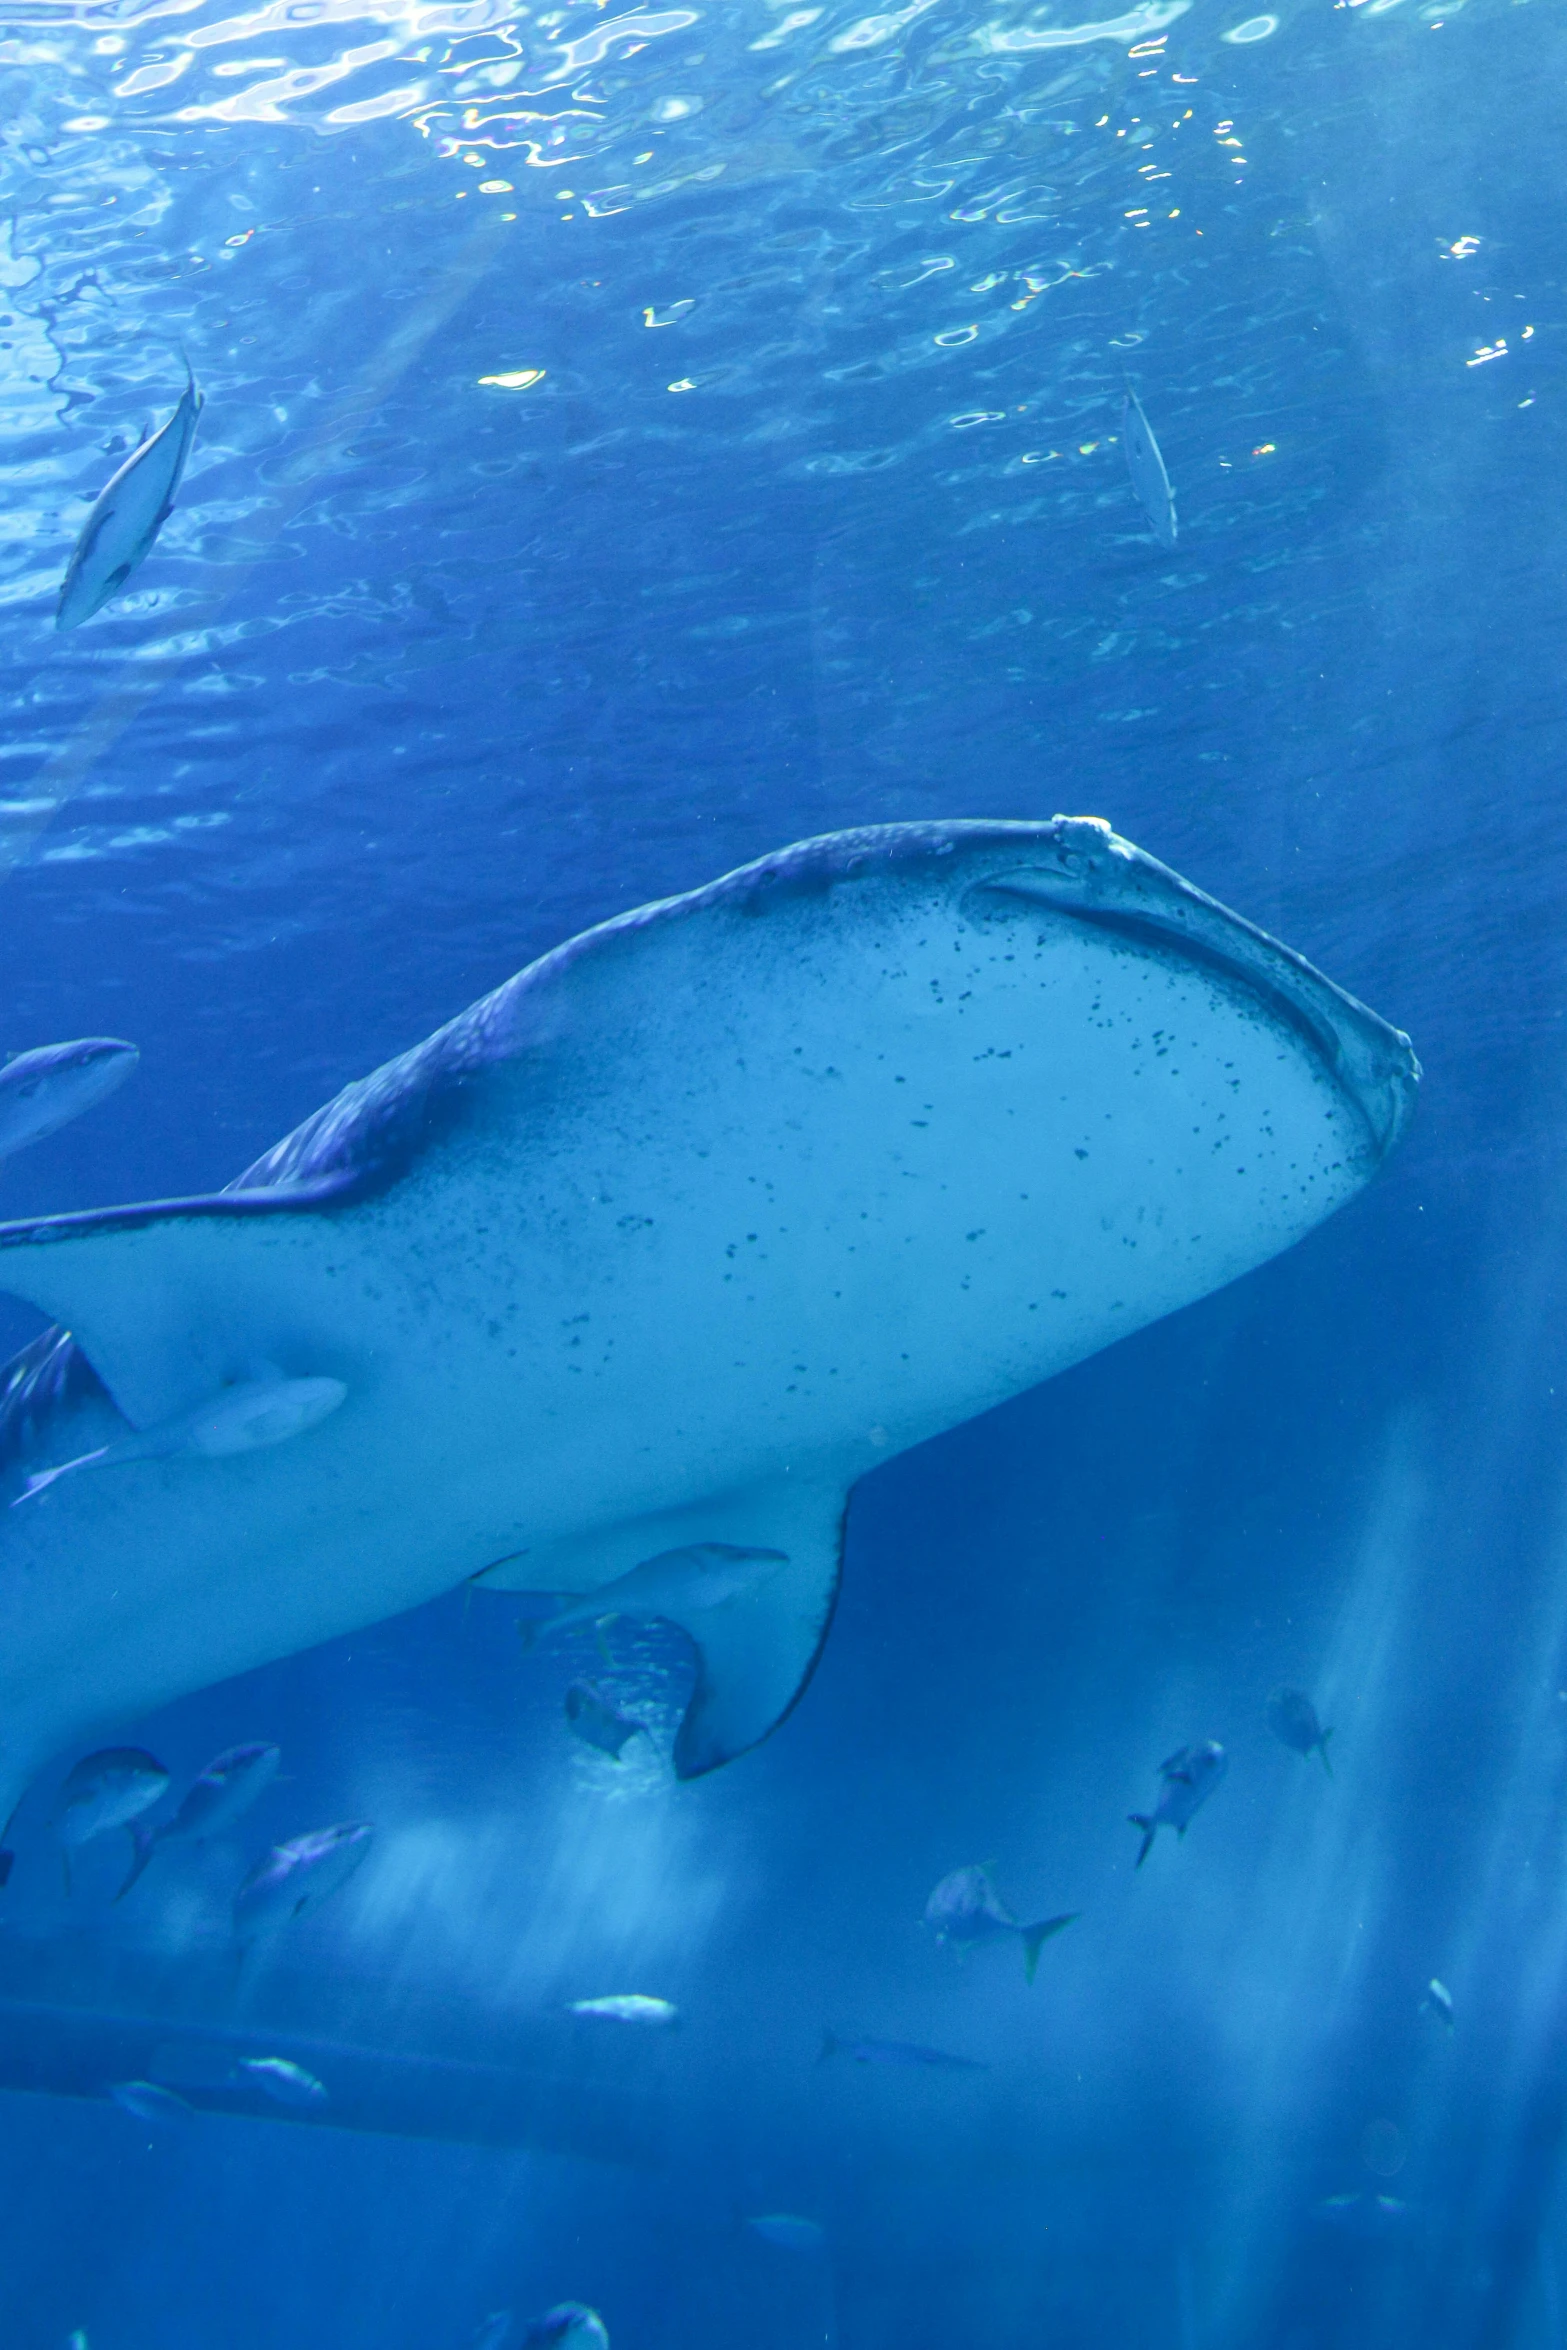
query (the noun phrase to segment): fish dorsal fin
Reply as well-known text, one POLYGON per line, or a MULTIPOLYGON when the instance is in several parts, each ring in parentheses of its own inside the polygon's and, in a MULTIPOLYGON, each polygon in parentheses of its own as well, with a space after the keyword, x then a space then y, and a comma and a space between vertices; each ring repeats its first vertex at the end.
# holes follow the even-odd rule
POLYGON ((200 1406, 224 1386, 255 1376, 256 1365, 281 1366, 288 1374, 334 1372, 363 1335, 365 1286, 351 1277, 364 1254, 353 1230, 285 1195, 227 1195, 0 1227, 0 1288, 26 1300, 67 1327, 130 1425, 144 1430, 200 1406))
POLYGON ((831 1621, 839 1583, 847 1494, 839 1482, 786 1474, 763 1484, 654 1519, 631 1521, 577 1541, 504 1561, 475 1578, 483 1589, 593 1591, 618 1581, 636 1566, 686 1544, 723 1544, 785 1553, 783 1565, 716 1606, 693 1607, 669 1616, 691 1638, 697 1654, 696 1686, 675 1742, 674 1765, 682 1780, 701 1776, 764 1740, 795 1705, 814 1669, 831 1621))

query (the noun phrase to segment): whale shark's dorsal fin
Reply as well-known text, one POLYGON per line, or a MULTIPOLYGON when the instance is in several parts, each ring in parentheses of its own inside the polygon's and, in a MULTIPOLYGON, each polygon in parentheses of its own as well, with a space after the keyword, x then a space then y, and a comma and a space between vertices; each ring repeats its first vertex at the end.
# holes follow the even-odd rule
POLYGON ((500 1562, 474 1580, 484 1589, 590 1593, 620 1581, 635 1567, 672 1550, 676 1543, 733 1543, 743 1534, 745 1549, 783 1553, 785 1562, 720 1604, 666 1612, 693 1641, 698 1679, 673 1749, 676 1774, 684 1780, 701 1776, 761 1742, 790 1712, 808 1683, 824 1644, 837 1598, 848 1496, 840 1483, 784 1476, 693 1509, 606 1529, 588 1538, 500 1562))

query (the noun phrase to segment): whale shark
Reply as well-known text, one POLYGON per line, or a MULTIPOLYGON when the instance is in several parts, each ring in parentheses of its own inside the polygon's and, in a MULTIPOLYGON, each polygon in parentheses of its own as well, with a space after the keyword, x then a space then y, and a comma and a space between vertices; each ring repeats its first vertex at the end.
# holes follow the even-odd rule
POLYGON ((196 1689, 421 1604, 462 1585, 553 1595, 582 1622, 651 1593, 694 1644, 695 1683, 673 1747, 676 1773, 692 1780, 755 1746, 789 1713, 815 1668, 835 1608, 849 1495, 865 1472, 1244 1274, 1300 1239, 1368 1183, 1409 1122, 1420 1072, 1408 1040, 1275 941, 1092 818, 897 824, 820 837, 592 929, 538 960, 413 1050, 347 1088, 219 1193, 0 1225, 0 1284, 57 1321, 0 1375, 0 1503, 0 1566, 0 1818, 52 1754, 196 1689), (188 1425, 255 1380, 258 1363, 277 1381, 333 1381, 334 1410, 258 1450, 135 1444, 137 1434, 188 1425), (48 1480, 47 1472, 107 1448, 118 1466, 48 1480))

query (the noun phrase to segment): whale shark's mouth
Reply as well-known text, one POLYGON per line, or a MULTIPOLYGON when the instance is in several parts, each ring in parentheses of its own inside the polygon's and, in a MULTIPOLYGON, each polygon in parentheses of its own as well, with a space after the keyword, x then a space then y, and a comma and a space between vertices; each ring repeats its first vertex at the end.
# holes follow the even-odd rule
POLYGON ((1051 860, 997 871, 966 891, 966 911, 980 920, 1030 905, 1123 942, 1128 948, 1208 973, 1242 991, 1265 1016, 1295 1036, 1357 1110, 1378 1163, 1399 1141, 1413 1113, 1420 1069, 1407 1037, 1324 977, 1307 960, 1115 835, 1097 819, 1058 819, 1062 847, 1051 860))

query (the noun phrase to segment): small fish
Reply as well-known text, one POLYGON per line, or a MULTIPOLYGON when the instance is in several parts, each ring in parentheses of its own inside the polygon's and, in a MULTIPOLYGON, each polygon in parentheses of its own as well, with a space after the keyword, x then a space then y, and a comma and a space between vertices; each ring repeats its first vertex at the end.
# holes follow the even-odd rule
POLYGON ((603 2018, 646 2027, 671 2027, 679 2020, 679 2009, 663 1998, 638 1994, 621 1994, 582 1999, 569 2003, 568 2012, 577 2016, 603 2018))
POLYGON ((141 2080, 131 2080, 111 2085, 107 2094, 120 2108, 138 2120, 153 2126, 170 2128, 182 2125, 192 2118, 194 2109, 175 2093, 156 2084, 141 2080))
POLYGON ((1420 2012, 1431 2013, 1450 2032, 1454 2027, 1454 2015, 1452 1995, 1441 1979, 1432 1978, 1420 2003, 1420 2012))
POLYGON ((96 1751, 74 1764, 63 1785, 56 1817, 60 1839, 67 1848, 76 1849, 129 1823, 161 1797, 169 1785, 169 1773, 155 1757, 141 1748, 113 1748, 96 1751))
POLYGON ((581 1625, 601 1625, 621 1615, 647 1620, 682 1619, 687 1611, 713 1608, 758 1586, 788 1562, 788 1554, 778 1550, 749 1548, 722 1543, 701 1543, 664 1552, 638 1564, 622 1576, 575 1599, 543 1621, 525 1620, 520 1626, 525 1645, 531 1646, 537 1638, 581 1625))
POLYGON ((226 1831, 249 1809, 275 1777, 281 1760, 280 1749, 272 1743, 251 1743, 226 1750, 209 1763, 193 1783, 173 1817, 154 1829, 139 1820, 127 1825, 135 1849, 131 1869, 115 1898, 122 1900, 146 1868, 159 1847, 167 1843, 198 1844, 226 1831))
POLYGON ((1122 436, 1130 480, 1156 540, 1167 549, 1176 545, 1177 527, 1174 496, 1160 451, 1135 392, 1127 385, 1122 409, 1122 436))
POLYGON ((1385 2194, 1367 2195, 1355 2193, 1344 2193, 1323 2198, 1316 2206, 1317 2215, 1327 2224, 1349 2235, 1369 2239, 1378 2239, 1400 2231, 1409 2216, 1409 2206, 1404 2200, 1385 2194))
POLYGON ((1130 1823, 1143 1831, 1143 1841, 1136 1865, 1139 1869, 1147 1857, 1160 1826, 1171 1826, 1181 1838, 1194 1815, 1218 1784, 1227 1769, 1228 1757, 1219 1742, 1211 1740, 1181 1749, 1159 1766, 1164 1786, 1156 1809, 1149 1815, 1129 1815, 1130 1823))
POLYGON ((787 2213, 771 2213, 747 2217, 745 2225, 761 2239, 783 2250, 806 2256, 819 2256, 826 2250, 827 2234, 821 2224, 809 2218, 787 2213))
POLYGON ((1299 1691, 1281 1687, 1272 1692, 1267 1701, 1267 1716, 1270 1729, 1279 1741, 1305 1758, 1317 1750, 1329 1776, 1333 1776, 1327 1748, 1333 1730, 1323 1728, 1311 1699, 1299 1691))
POLYGON ((863 2065, 877 2065, 898 2068, 928 2068, 954 2070, 988 2070, 986 2063, 915 2044, 873 2039, 843 2040, 829 2030, 824 2033, 817 2061, 824 2062, 835 2055, 842 2054, 863 2065))
POLYGON ((187 359, 187 385, 172 416, 159 432, 142 442, 99 493, 73 550, 60 592, 55 626, 62 630, 77 627, 120 591, 150 550, 173 505, 190 451, 203 401, 187 359))
POLYGON ((468 2350, 505 2350, 511 2339, 513 2327, 512 2313, 507 2309, 492 2313, 481 2322, 472 2339, 468 2350))
POLYGON ((952 1871, 937 1884, 926 1903, 923 1922, 932 1929, 939 1944, 950 1944, 964 1954, 984 1942, 1015 1936, 1021 1939, 1026 1980, 1032 1984, 1041 1945, 1072 1923, 1079 1913, 1066 1913, 1026 1926, 1017 1921, 1001 1902, 986 1866, 972 1865, 952 1871))
POLYGON ((344 1823, 276 1845, 247 1877, 234 1898, 234 1934, 242 1949, 269 1938, 324 1900, 347 1881, 366 1856, 374 1831, 369 1823, 344 1823))
POLYGON ((609 2350, 609 2337, 602 2319, 593 2309, 581 2304, 569 2302, 554 2306, 528 2327, 522 2338, 521 2350, 609 2350))
POLYGON ((276 2057, 240 2059, 233 2068, 237 2086, 253 2085, 278 2103, 295 2108, 318 2107, 328 2102, 328 2094, 322 2083, 305 2069, 287 2059, 276 2057))
POLYGON ((31 1049, 12 1058, 0 1070, 0 1159, 52 1134, 106 1098, 133 1073, 140 1059, 137 1047, 118 1039, 90 1038, 31 1049))
POLYGON ((269 1447, 291 1439, 316 1426, 344 1402, 348 1390, 342 1381, 327 1376, 290 1379, 274 1375, 234 1383, 196 1409, 132 1434, 32 1476, 11 1507, 19 1507, 74 1471, 184 1455, 208 1459, 226 1458, 269 1447))
POLYGON ((629 1740, 646 1729, 644 1723, 617 1710, 591 1682, 575 1681, 567 1688, 564 1702, 567 1721, 578 1739, 618 1760, 629 1740))

